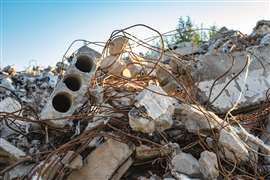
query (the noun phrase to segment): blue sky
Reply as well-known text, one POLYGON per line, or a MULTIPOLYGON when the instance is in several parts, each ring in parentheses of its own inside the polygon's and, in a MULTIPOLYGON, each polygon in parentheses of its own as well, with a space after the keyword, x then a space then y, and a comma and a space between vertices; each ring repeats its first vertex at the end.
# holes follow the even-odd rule
MULTIPOLYGON (((119 1, 107 1, 65 0, 42 0, 1 0, 1 66, 9 65, 16 65, 20 70, 31 64, 36 63, 42 65, 52 65, 59 61, 67 48, 72 41, 79 38, 94 41, 105 41, 113 30, 122 28, 139 23, 143 23, 153 27, 161 32, 165 32, 174 29, 180 16, 190 16, 196 24, 203 23, 207 25, 215 24, 220 27, 221 26, 236 29, 248 34, 250 33, 258 20, 265 19, 270 19, 270 4, 269 0, 224 0, 220 1, 216 0, 201 1, 197 0, 184 1, 176 0, 167 1, 163 0, 157 1, 152 0, 142 1, 135 0, 129 1, 125 0, 119 1)), ((151 35, 141 31, 135 32, 146 37, 151 35)))

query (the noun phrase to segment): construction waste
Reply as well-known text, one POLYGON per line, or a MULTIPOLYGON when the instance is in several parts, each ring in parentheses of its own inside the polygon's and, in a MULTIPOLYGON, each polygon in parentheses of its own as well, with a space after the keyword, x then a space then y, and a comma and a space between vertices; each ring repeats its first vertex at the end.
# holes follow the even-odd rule
POLYGON ((127 179, 150 180, 167 180, 262 179, 270 179, 270 55, 270 21, 263 20, 258 22, 250 35, 245 35, 237 31, 221 28, 209 41, 196 44, 189 42, 179 43, 175 49, 165 49, 162 34, 146 25, 136 25, 114 32, 104 46, 102 53, 88 47, 96 43, 89 42, 58 63, 55 67, 42 68, 37 66, 32 66, 18 73, 13 65, 1 69, 0 94, 0 179, 7 180, 15 179, 52 180, 66 179, 71 180, 112 180, 127 179), (154 47, 146 41, 137 38, 128 31, 139 27, 155 31, 160 42, 160 47, 154 47), (158 53, 158 57, 152 58, 135 51, 137 47, 149 49, 158 53))

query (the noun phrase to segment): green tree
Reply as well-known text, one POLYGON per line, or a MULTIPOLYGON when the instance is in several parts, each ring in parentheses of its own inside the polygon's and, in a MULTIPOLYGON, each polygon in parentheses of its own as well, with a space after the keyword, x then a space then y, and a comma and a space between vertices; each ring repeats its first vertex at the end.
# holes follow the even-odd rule
POLYGON ((190 17, 189 16, 183 17, 181 16, 178 21, 177 31, 178 31, 177 43, 180 42, 187 42, 192 40, 193 32, 193 24, 190 17))
POLYGON ((178 33, 176 34, 174 42, 176 44, 182 42, 192 42, 197 44, 201 42, 202 40, 202 38, 199 31, 195 30, 198 29, 194 25, 190 17, 189 16, 183 17, 181 16, 178 21, 177 30, 178 33))
POLYGON ((208 39, 212 39, 216 34, 218 30, 218 29, 216 25, 212 25, 209 29, 208 34, 208 39))
POLYGON ((201 37, 202 38, 200 34, 196 32, 195 31, 192 37, 191 42, 196 43, 194 44, 198 44, 202 41, 201 37))

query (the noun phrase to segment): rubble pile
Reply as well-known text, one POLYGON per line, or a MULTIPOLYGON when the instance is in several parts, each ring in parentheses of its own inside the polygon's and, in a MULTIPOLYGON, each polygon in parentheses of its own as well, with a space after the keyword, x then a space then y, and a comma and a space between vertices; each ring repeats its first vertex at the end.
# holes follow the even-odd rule
POLYGON ((33 65, 20 73, 12 66, 1 69, 0 92, 0 178, 5 180, 14 179, 50 180, 57 179, 108 180, 131 179, 148 180, 251 179, 270 179, 270 108, 268 99, 270 86, 270 21, 263 20, 258 22, 251 35, 245 35, 237 31, 221 28, 213 38, 198 45, 188 42, 180 43, 175 50, 164 50, 162 34, 158 33, 161 44, 157 49, 129 32, 131 28, 142 27, 158 32, 145 25, 135 25, 122 30, 114 31, 100 53, 89 47, 91 43, 85 44, 62 62, 57 63, 56 67, 42 68, 33 65), (159 57, 153 58, 147 57, 135 51, 138 47, 158 51, 159 57))

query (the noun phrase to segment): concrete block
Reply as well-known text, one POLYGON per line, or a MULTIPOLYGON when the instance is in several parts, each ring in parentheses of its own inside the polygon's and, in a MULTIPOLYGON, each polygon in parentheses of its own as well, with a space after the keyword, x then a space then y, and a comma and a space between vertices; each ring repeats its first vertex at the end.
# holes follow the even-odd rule
POLYGON ((50 123, 54 126, 59 127, 63 127, 68 123, 64 120, 61 120, 61 118, 72 115, 78 107, 79 108, 86 100, 85 95, 88 89, 90 80, 94 75, 96 70, 97 52, 85 46, 78 50, 78 52, 73 59, 70 66, 68 68, 63 77, 57 84, 47 103, 41 113, 41 119, 53 119, 60 118, 60 120, 50 120, 50 123))

